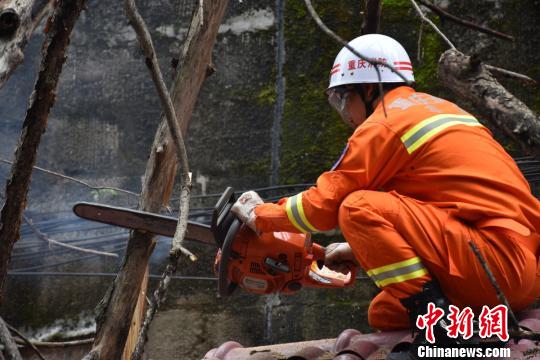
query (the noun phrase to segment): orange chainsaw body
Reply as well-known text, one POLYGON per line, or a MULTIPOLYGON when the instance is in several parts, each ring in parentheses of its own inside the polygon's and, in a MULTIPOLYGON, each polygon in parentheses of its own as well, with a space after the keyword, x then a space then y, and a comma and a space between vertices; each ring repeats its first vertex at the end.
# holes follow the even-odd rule
POLYGON ((223 239, 217 242, 219 249, 216 258, 214 267, 218 277, 218 291, 221 296, 229 296, 237 285, 249 292, 260 294, 280 293, 289 294, 293 293, 304 287, 317 288, 341 288, 352 285, 355 279, 356 271, 353 269, 346 275, 331 270, 321 265, 324 261, 325 253, 325 248, 312 242, 309 234, 303 234, 284 232, 272 232, 257 234, 229 213, 230 207, 235 197, 226 191, 223 196, 229 196, 228 200, 219 200, 217 209, 213 229, 218 229, 216 239, 223 239))

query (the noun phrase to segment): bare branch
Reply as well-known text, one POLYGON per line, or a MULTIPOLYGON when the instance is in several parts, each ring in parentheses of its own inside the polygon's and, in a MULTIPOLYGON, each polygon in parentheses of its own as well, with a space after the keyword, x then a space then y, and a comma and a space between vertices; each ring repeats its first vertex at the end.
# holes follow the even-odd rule
MULTIPOLYGON (((4 350, 9 360, 22 360, 22 358, 15 342, 10 333, 6 324, 0 316, 0 344, 4 344, 4 350)), ((0 354, 1 356, 1 351, 0 354)))
MULTIPOLYGON (((525 75, 520 74, 515 72, 500 68, 489 65, 484 65, 490 70, 499 74, 506 76, 515 78, 529 85, 536 84, 536 81, 525 75)), ((440 29, 428 18, 427 18, 418 5, 415 0, 411 0, 411 2, 420 16, 422 20, 427 22, 443 39, 448 44, 451 49, 457 50, 455 46, 452 43, 440 29)))
POLYGON ((431 25, 434 30, 442 37, 449 46, 452 49, 456 49, 456 48, 453 44, 445 35, 441 30, 439 30, 437 26, 427 17, 425 15, 421 9, 418 5, 414 0, 410 0, 414 7, 417 12, 423 21, 424 21, 431 25))
POLYGON ((495 290, 497 296, 500 302, 508 308, 508 313, 510 320, 510 326, 515 330, 519 329, 519 323, 512 310, 506 298, 494 276, 487 263, 476 245, 473 241, 469 241, 469 245, 477 258, 481 264, 489 279, 495 290))
POLYGON ((537 81, 523 74, 522 74, 501 68, 486 64, 485 65, 486 69, 487 69, 493 73, 498 75, 502 75, 502 76, 514 78, 521 81, 523 83, 527 85, 536 85, 537 81))
MULTIPOLYGON (((191 190, 191 180, 189 174, 189 166, 186 148, 180 128, 178 123, 176 113, 170 95, 164 82, 152 41, 150 34, 141 16, 138 11, 134 0, 124 0, 125 10, 131 24, 136 31, 138 40, 142 50, 146 58, 146 64, 149 69, 163 108, 165 113, 167 122, 171 136, 177 152, 177 157, 180 162, 181 176, 180 175, 181 196, 178 225, 172 243, 171 254, 180 254, 182 245, 187 227, 187 218, 189 210, 189 198, 191 190)), ((198 11, 201 15, 202 6, 199 6, 198 11)))
POLYGON ((363 55, 357 51, 352 47, 342 38, 336 34, 324 24, 314 9, 312 5, 311 0, 304 0, 310 14, 321 30, 331 37, 340 44, 345 47, 355 55, 361 59, 366 61, 371 64, 374 65, 379 75, 379 80, 380 78, 379 69, 377 65, 383 66, 388 68, 398 75, 406 84, 410 85, 411 83, 403 74, 392 65, 377 59, 372 59, 363 55))
MULTIPOLYGON (((46 360, 39 350, 36 347, 33 343, 29 340, 20 332, 17 329, 6 323, 7 326, 10 331, 16 335, 21 339, 22 339, 22 343, 28 345, 36 354, 41 360, 46 360)), ((19 343, 16 338, 14 342, 19 343)))
POLYGON ((511 41, 515 40, 513 36, 494 30, 484 26, 479 25, 475 23, 457 17, 449 13, 427 0, 417 0, 422 4, 428 8, 439 16, 447 19, 453 22, 476 30, 480 32, 484 33, 500 38, 511 41))
MULTIPOLYGON (((64 348, 74 346, 78 346, 83 345, 90 344, 93 342, 94 338, 90 338, 88 339, 78 340, 59 342, 50 342, 34 341, 30 341, 30 343, 34 346, 44 348, 64 348)), ((24 344, 28 344, 27 342, 18 340, 16 338, 16 343, 19 344, 23 345, 24 344)))
POLYGON ((7 182, 5 194, 6 200, 0 214, 0 297, 3 292, 10 257, 13 246, 20 236, 19 232, 23 212, 26 205, 28 190, 33 167, 36 161, 37 151, 42 135, 45 131, 50 110, 56 99, 56 92, 59 76, 66 58, 65 55, 72 30, 86 1, 82 0, 68 1, 60 1, 51 19, 48 33, 43 46, 43 54, 39 74, 32 93, 15 155, 15 159, 10 176, 7 182))
POLYGON ((37 236, 39 238, 45 241, 55 245, 73 250, 84 253, 89 253, 102 256, 113 257, 117 258, 118 254, 106 252, 90 249, 83 248, 76 246, 68 244, 49 238, 47 235, 40 231, 26 215, 23 215, 23 220, 31 229, 37 236))
MULTIPOLYGON (((75 182, 91 189, 99 191, 102 190, 111 190, 127 194, 132 196, 139 197, 139 194, 134 192, 114 187, 102 186, 95 186, 88 183, 82 180, 75 178, 56 172, 42 168, 37 166, 33 166, 33 169, 43 172, 47 174, 62 178, 63 179, 75 182)), ((0 158, 0 162, 7 164, 13 164, 13 162, 0 158)))
MULTIPOLYGON (((120 357, 124 348, 136 305, 141 292, 141 284, 155 242, 152 234, 135 231, 131 233, 124 261, 111 289, 102 301, 104 305, 97 320, 97 331, 92 350, 84 359, 115 359, 120 357)), ((229 0, 202 1, 204 16, 204 26, 200 22, 198 11, 194 11, 187 37, 181 55, 182 63, 177 72, 171 91, 174 107, 182 133, 185 136, 201 86, 208 75, 208 66, 211 62, 213 46, 229 0)), ((177 169, 177 152, 172 140, 166 118, 162 117, 162 121, 156 133, 147 165, 138 209, 145 211, 156 212, 164 205, 168 204, 172 191, 177 169)))
POLYGON ((540 159, 540 121, 535 113, 500 84, 478 59, 474 59, 455 50, 449 50, 441 55, 438 68, 439 77, 443 84, 459 97, 472 104, 483 114, 485 119, 494 127, 503 131, 505 135, 514 140, 521 148, 526 153, 540 159))
POLYGON ((495 290, 500 302, 507 307, 508 311, 508 316, 510 320, 510 324, 509 335, 514 341, 518 341, 522 339, 526 339, 534 341, 540 341, 540 333, 528 330, 521 328, 518 321, 513 312, 506 298, 493 274, 490 269, 485 259, 480 252, 477 246, 471 241, 469 241, 469 245, 482 266, 495 290))

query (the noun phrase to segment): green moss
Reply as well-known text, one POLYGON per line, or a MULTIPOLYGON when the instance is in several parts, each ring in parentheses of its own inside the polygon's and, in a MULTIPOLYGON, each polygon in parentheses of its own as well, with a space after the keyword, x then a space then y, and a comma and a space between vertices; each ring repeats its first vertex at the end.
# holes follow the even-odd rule
POLYGON ((422 38, 421 49, 423 55, 422 58, 422 62, 416 65, 415 70, 415 78, 417 86, 417 90, 430 93, 436 93, 442 90, 441 84, 438 80, 437 67, 438 69, 438 61, 441 55, 444 51, 439 35, 432 30, 425 30, 422 38))
POLYGON ((404 19, 408 17, 412 8, 411 4, 409 0, 383 0, 382 5, 382 11, 381 22, 384 26, 388 23, 402 23, 404 19))
POLYGON ((259 105, 264 106, 274 105, 276 101, 276 94, 275 87, 273 83, 269 84, 265 87, 261 88, 258 94, 257 95, 257 101, 259 105))
MULTIPOLYGON (((287 60, 284 69, 286 80, 286 98, 282 128, 282 142, 280 183, 313 182, 319 174, 328 169, 339 156, 349 134, 339 118, 328 105, 323 91, 328 85, 329 71, 341 46, 321 31, 307 13, 304 3, 300 1, 291 1, 286 3, 285 18, 285 29, 287 60)), ((343 38, 350 39, 358 36, 361 23, 360 11, 361 3, 354 1, 342 1, 338 2, 322 2, 315 4, 315 8, 325 23, 343 38)))

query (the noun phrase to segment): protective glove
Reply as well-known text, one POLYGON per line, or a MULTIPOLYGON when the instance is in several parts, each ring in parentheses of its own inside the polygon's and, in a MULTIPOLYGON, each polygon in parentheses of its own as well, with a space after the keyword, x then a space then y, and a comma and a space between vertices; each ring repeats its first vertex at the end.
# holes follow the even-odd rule
POLYGON ((343 274, 348 274, 352 268, 359 266, 359 265, 352 251, 352 250, 347 242, 341 243, 334 243, 330 244, 326 247, 325 256, 325 266, 334 271, 339 272, 343 274))
POLYGON ((253 191, 249 191, 242 194, 233 205, 231 209, 232 212, 237 215, 239 219, 254 231, 258 233, 255 223, 256 216, 254 210, 256 206, 263 203, 263 201, 257 193, 253 191))

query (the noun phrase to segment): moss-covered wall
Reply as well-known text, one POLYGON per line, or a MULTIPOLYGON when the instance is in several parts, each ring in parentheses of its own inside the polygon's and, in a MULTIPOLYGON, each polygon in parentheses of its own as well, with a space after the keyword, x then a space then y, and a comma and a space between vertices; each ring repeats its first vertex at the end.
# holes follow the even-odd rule
MULTIPOLYGON (((339 156, 351 131, 328 104, 324 92, 328 85, 329 71, 337 54, 342 46, 322 32, 311 18, 302 1, 287 1, 285 17, 286 51, 287 57, 284 71, 286 79, 286 100, 282 131, 283 135, 280 178, 282 183, 298 183, 313 182, 321 172, 329 169, 339 156)), ((437 80, 437 61, 443 50, 442 43, 433 30, 424 25, 422 40, 422 54, 420 62, 416 55, 417 33, 420 25, 408 0, 383 0, 382 32, 397 39, 410 51, 411 58, 415 66, 417 89, 428 92, 439 93, 443 92, 437 80)), ((321 18, 327 25, 344 39, 350 40, 359 35, 362 20, 363 1, 340 1, 324 2, 320 1, 315 3, 315 7, 321 18)))
MULTIPOLYGON (((286 85, 286 102, 283 123, 283 141, 281 157, 281 183, 313 182, 319 174, 329 168, 338 157, 350 132, 327 103, 323 92, 328 83, 328 73, 341 46, 321 31, 308 14, 303 2, 291 0, 286 2, 285 26, 287 59, 285 67, 286 85)), ((492 37, 441 19, 422 7, 424 11, 433 22, 442 29, 459 50, 469 54, 478 54, 485 62, 511 70, 524 73, 536 79, 540 79, 539 55, 540 41, 537 35, 538 1, 495 0, 491 1, 438 1, 434 2, 452 13, 515 36, 514 43, 492 37)), ((383 0, 381 23, 381 33, 394 37, 406 48, 413 63, 417 90, 455 101, 472 113, 478 113, 474 107, 451 94, 437 78, 437 62, 440 56, 448 47, 438 34, 426 23, 422 24, 421 36, 419 41, 421 21, 409 0, 383 0)), ((349 40, 359 35, 364 1, 314 1, 314 5, 322 20, 339 35, 349 40)), ((540 113, 540 86, 525 86, 518 81, 501 79, 502 84, 536 112, 540 113)), ((516 146, 495 129, 495 136, 513 155, 517 155, 516 146)))

